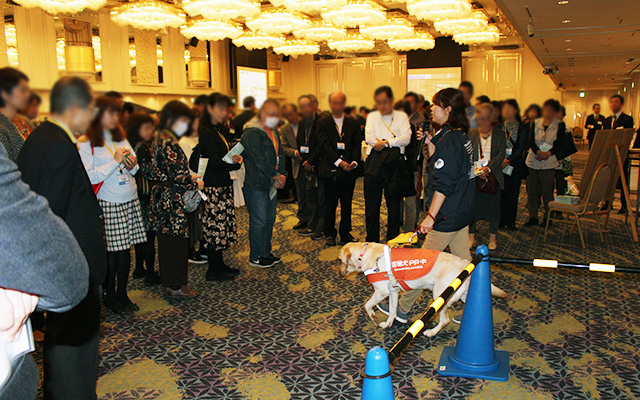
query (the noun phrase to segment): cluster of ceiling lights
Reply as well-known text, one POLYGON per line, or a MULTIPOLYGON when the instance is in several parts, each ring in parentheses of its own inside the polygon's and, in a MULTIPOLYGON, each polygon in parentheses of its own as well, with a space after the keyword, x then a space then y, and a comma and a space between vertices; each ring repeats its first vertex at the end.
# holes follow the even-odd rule
MULTIPOLYGON (((114 22, 144 30, 157 30, 169 27, 179 28, 187 38, 195 37, 202 40, 213 40, 232 39, 234 44, 251 50, 272 47, 276 53, 295 57, 304 54, 317 54, 320 49, 319 43, 326 42, 329 48, 342 52, 359 52, 373 49, 377 41, 386 41, 391 48, 400 51, 435 48, 435 40, 428 31, 418 32, 406 16, 389 13, 377 2, 370 0, 269 0, 272 6, 261 10, 261 3, 253 0, 182 0, 181 8, 169 2, 158 0, 134 0, 111 9, 111 15, 114 22)), ((498 30, 488 24, 483 12, 474 12, 468 0, 378 0, 383 3, 405 3, 408 13, 419 20, 428 21, 442 34, 451 35, 458 43, 467 44, 494 43, 500 39, 498 30)), ((37 6, 53 13, 66 12, 78 12, 85 8, 100 8, 107 0, 14 0, 26 6, 37 6), (76 10, 70 10, 72 4, 76 6, 76 10)))

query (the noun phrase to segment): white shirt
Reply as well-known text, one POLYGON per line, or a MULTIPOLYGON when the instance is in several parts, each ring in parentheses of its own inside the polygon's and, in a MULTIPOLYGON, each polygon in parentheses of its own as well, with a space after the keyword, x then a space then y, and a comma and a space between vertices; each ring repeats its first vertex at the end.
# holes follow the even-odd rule
POLYGON ((405 147, 410 143, 411 137, 411 129, 408 117, 405 112, 393 110, 391 114, 383 116, 378 111, 371 112, 367 117, 365 129, 365 137, 366 143, 370 146, 367 150, 367 154, 371 153, 371 149, 376 143, 376 139, 388 141, 389 147, 399 147, 403 155, 405 147))
POLYGON ((491 159, 491 141, 492 135, 489 135, 486 139, 481 136, 480 137, 480 152, 481 150, 480 158, 482 161, 488 163, 491 159))
POLYGON ((137 197, 137 188, 134 176, 139 169, 138 164, 129 172, 123 163, 119 164, 114 158, 116 149, 128 149, 134 157, 135 152, 127 140, 113 143, 111 135, 108 131, 105 135, 104 146, 93 148, 93 155, 91 145, 88 140, 79 142, 78 147, 81 158, 90 180, 92 184, 104 183, 97 194, 97 198, 108 202, 117 203, 122 203, 130 201, 137 197))
POLYGON ((295 124, 291 124, 293 131, 296 137, 297 137, 299 126, 298 124, 294 125, 295 124))
POLYGON ((344 114, 341 118, 337 118, 334 116, 333 115, 334 122, 337 128, 338 133, 341 134, 342 134, 342 130, 344 119, 344 114))

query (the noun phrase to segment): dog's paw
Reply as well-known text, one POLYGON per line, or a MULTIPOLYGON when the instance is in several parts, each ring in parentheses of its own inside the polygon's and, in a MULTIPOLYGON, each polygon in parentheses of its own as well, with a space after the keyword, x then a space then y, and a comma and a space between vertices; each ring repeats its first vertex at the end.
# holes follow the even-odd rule
POLYGON ((372 308, 371 310, 365 310, 370 319, 375 322, 375 312, 372 308))
POLYGON ((423 332, 423 336, 424 335, 431 338, 432 337, 436 336, 436 335, 438 332, 435 328, 433 329, 426 330, 423 332))
POLYGON ((386 321, 379 324, 379 327, 383 329, 386 329, 392 326, 393 324, 393 320, 389 321, 386 321))

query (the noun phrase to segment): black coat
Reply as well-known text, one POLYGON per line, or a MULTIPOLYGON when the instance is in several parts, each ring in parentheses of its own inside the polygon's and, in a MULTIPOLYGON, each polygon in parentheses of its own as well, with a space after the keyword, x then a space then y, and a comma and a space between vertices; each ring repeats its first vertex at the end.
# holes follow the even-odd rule
POLYGON ((619 118, 617 119, 615 128, 613 125, 613 116, 610 116, 605 119, 603 129, 615 129, 619 128, 630 129, 634 127, 634 121, 632 117, 624 113, 621 113, 619 118))
POLYGON ((46 198, 53 212, 65 221, 79 244, 88 262, 90 275, 90 286, 100 285, 104 280, 107 266, 103 224, 101 217, 102 211, 76 147, 63 129, 46 120, 33 131, 26 141, 19 156, 18 163, 23 179, 34 192, 46 198))
POLYGON ((309 132, 307 132, 307 125, 308 119, 303 119, 300 123, 296 139, 301 157, 301 162, 308 161, 310 165, 316 166, 319 160, 321 151, 320 150, 317 132, 317 125, 320 119, 320 115, 316 114, 313 119, 309 132), (304 153, 299 149, 303 146, 309 147, 309 153, 304 153))
POLYGON ((515 141, 512 135, 511 139, 506 129, 503 124, 503 129, 507 137, 507 140, 513 144, 511 156, 505 157, 510 160, 510 164, 514 169, 511 176, 520 179, 525 168, 525 153, 527 152, 528 148, 531 125, 520 122, 518 125, 518 132, 515 141))
POLYGON ((229 150, 223 139, 218 132, 216 127, 203 127, 200 133, 199 143, 200 157, 209 159, 204 176, 204 181, 205 187, 219 187, 232 186, 233 182, 229 174, 230 171, 237 170, 241 167, 241 164, 230 164, 223 161, 223 157, 227 154, 229 150))
POLYGON ((249 109, 245 109, 233 119, 233 122, 235 139, 238 140, 240 139, 243 133, 243 128, 245 124, 253 118, 256 114, 255 110, 249 109))
MULTIPOLYGON (((319 150, 319 159, 317 171, 320 177, 328 177, 334 175, 347 173, 342 168, 335 166, 335 162, 340 158, 344 161, 350 164, 354 161, 360 164, 361 160, 361 148, 362 136, 355 120, 351 118, 344 118, 342 129, 343 137, 341 140, 334 120, 332 116, 320 119, 317 123, 316 128, 319 150), (338 150, 338 142, 344 143, 345 147, 344 150, 338 150)), ((355 170, 348 173, 355 176, 355 170)))
POLYGON ((592 144, 595 137, 597 131, 603 129, 605 118, 602 114, 598 114, 597 118, 595 114, 591 114, 587 117, 585 125, 585 129, 588 129, 587 140, 592 144), (589 128, 589 126, 593 126, 593 128, 589 128))

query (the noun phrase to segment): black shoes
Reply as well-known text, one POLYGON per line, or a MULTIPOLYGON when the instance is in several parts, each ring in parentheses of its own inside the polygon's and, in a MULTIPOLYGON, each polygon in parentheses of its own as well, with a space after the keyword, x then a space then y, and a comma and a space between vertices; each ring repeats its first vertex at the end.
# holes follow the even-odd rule
POLYGON ((227 270, 222 270, 224 271, 218 271, 210 273, 208 271, 205 277, 206 281, 230 281, 235 279, 236 276, 237 275, 227 270))
POLYGON ((538 218, 530 218, 523 226, 527 227, 531 226, 535 226, 539 225, 539 221, 538 218))
POLYGON ((144 280, 144 281, 146 285, 156 285, 161 283, 161 279, 157 272, 153 271, 148 271, 150 272, 146 272, 146 276, 144 280))
POLYGON ((298 233, 302 236, 309 237, 313 235, 314 235, 314 231, 310 229, 306 228, 303 229, 298 233))
POLYGON ((250 260, 249 264, 252 266, 260 268, 271 268, 276 263, 275 260, 274 260, 269 257, 260 257, 256 260, 250 260))
POLYGON ((147 271, 143 269, 140 269, 136 268, 133 272, 132 276, 133 276, 134 279, 138 279, 143 278, 147 276, 147 271))
POLYGON ((356 242, 356 239, 350 234, 346 235, 341 235, 340 245, 341 244, 342 245, 349 243, 356 242))
POLYGON ((303 230, 307 228, 308 226, 309 225, 305 222, 298 222, 295 226, 294 224, 293 230, 303 230))
POLYGON ((189 262, 196 264, 202 264, 207 263, 207 259, 206 261, 195 249, 191 249, 189 253, 189 262))
POLYGON ((328 237, 326 240, 326 245, 329 246, 336 246, 336 238, 334 237, 328 237))
POLYGON ((274 265, 277 264, 281 263, 281 258, 276 256, 272 253, 269 253, 271 254, 267 257, 273 262, 274 265))
POLYGON ((316 232, 311 235, 311 239, 315 241, 320 240, 326 239, 326 236, 321 232, 316 232))

